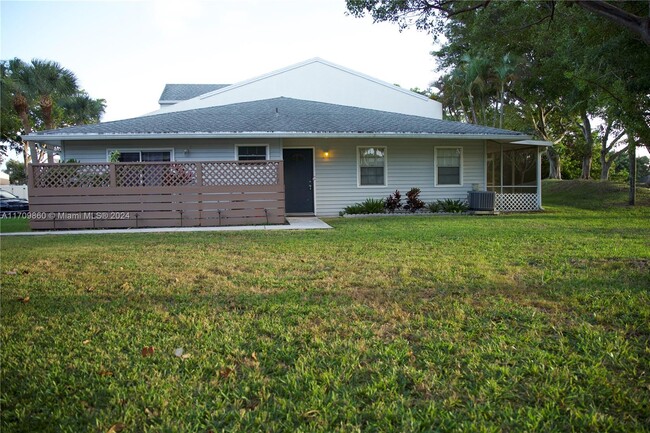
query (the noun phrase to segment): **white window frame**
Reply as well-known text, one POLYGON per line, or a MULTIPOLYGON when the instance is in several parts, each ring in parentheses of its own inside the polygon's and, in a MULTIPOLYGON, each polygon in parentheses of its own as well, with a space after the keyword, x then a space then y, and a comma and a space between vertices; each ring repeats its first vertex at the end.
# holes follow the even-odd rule
POLYGON ((387 176, 388 158, 387 146, 366 145, 368 146, 356 146, 356 155, 357 177, 357 188, 385 188, 388 184, 387 180, 387 176), (363 147, 363 149, 372 148, 383 149, 384 155, 384 185, 361 185, 360 151, 363 147))
POLYGON ((464 184, 463 174, 464 170, 464 163, 463 146, 434 146, 434 186, 443 188, 448 187, 456 187, 463 186, 464 184), (460 158, 459 175, 459 179, 460 183, 456 184, 438 184, 438 149, 452 149, 456 150, 460 149, 460 158))
POLYGON ((266 161, 270 160, 270 148, 269 144, 260 143, 256 144, 246 143, 248 144, 236 144, 235 147, 234 152, 235 150, 234 159, 239 162, 239 148, 242 147, 265 147, 266 149, 266 161))
MULTIPOLYGON (((112 152, 117 151, 121 153, 124 152, 128 153, 143 152, 170 152, 170 162, 175 162, 175 153, 174 148, 113 148, 106 150, 106 161, 110 163, 110 157, 112 152)), ((141 153, 140 158, 141 160, 141 153)))

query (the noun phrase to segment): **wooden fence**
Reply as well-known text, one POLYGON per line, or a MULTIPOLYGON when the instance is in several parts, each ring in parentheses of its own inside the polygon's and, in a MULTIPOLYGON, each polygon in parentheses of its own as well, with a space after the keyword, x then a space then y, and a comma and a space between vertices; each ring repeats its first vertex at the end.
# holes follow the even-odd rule
POLYGON ((285 210, 283 161, 202 161, 197 162, 90 163, 86 164, 32 164, 29 169, 30 224, 32 229, 130 228, 244 225, 285 223, 285 210))

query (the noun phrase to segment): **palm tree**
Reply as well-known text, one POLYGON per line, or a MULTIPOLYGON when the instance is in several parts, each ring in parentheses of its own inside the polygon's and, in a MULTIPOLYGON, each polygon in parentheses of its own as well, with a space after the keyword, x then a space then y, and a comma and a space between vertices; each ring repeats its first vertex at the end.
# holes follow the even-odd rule
POLYGON ((489 81, 489 71, 490 63, 487 58, 480 56, 471 56, 469 53, 462 56, 465 89, 469 99, 473 123, 478 125, 479 121, 477 114, 477 104, 481 110, 482 123, 486 125, 486 98, 489 81))
MULTIPOLYGON (((29 64, 17 58, 2 62, 2 80, 3 90, 9 92, 12 96, 12 107, 21 121, 23 134, 30 134, 33 130, 32 116, 39 115, 43 123, 37 124, 38 128, 51 129, 56 128, 54 112, 55 101, 60 101, 66 98, 70 98, 80 94, 75 74, 54 61, 34 59, 29 64)), ((41 160, 33 142, 23 142, 25 161, 27 163, 27 149, 32 162, 37 162, 41 160)), ((93 114, 87 114, 92 119, 94 115, 98 120, 103 112, 105 105, 104 100, 98 100, 101 106, 95 107, 93 114)), ((48 162, 53 162, 53 153, 48 151, 48 162)))
POLYGON ((518 63, 510 53, 506 53, 501 59, 500 63, 494 68, 499 85, 498 98, 499 128, 503 128, 504 108, 505 100, 506 84, 514 79, 513 75, 516 69, 518 63))
POLYGON ((98 123, 106 108, 106 101, 103 99, 93 99, 84 91, 80 91, 74 95, 62 100, 59 104, 66 114, 64 121, 66 125, 59 126, 66 126, 87 124, 98 123))
POLYGON ((38 98, 38 102, 41 109, 45 128, 48 129, 53 129, 54 125, 52 113, 54 104, 54 98, 62 98, 69 97, 79 92, 77 79, 73 72, 61 66, 57 62, 46 60, 33 59, 31 63, 32 67, 30 68, 32 90, 38 98))
MULTIPOLYGON (((53 111, 54 103, 54 98, 62 98, 69 97, 78 92, 78 88, 77 79, 73 72, 63 67, 56 62, 47 60, 32 59, 30 71, 32 92, 38 97, 38 103, 40 107, 45 129, 54 129, 53 111)), ((48 162, 53 164, 53 152, 48 152, 48 162)))

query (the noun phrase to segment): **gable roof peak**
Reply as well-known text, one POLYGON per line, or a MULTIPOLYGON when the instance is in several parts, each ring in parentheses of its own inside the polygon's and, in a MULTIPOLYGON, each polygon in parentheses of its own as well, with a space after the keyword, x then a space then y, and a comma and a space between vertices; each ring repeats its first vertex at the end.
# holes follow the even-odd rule
POLYGON ((164 107, 147 115, 189 110, 278 97, 282 96, 297 99, 307 100, 421 116, 440 119, 442 115, 442 107, 440 103, 414 92, 334 63, 319 57, 315 57, 259 76, 201 94, 193 98, 164 107))

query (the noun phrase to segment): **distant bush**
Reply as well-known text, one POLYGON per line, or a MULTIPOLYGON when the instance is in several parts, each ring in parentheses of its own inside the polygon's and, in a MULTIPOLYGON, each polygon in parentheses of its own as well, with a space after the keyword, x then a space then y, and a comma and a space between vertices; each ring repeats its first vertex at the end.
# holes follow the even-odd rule
POLYGON ((384 213, 384 199, 379 199, 367 198, 364 202, 360 203, 355 203, 354 205, 348 206, 344 209, 344 214, 365 214, 384 213))
POLYGON ((406 194, 407 198, 407 202, 403 209, 409 210, 411 212, 415 212, 420 209, 421 209, 426 205, 423 201, 419 199, 419 195, 421 191, 419 188, 413 188, 406 194))
POLYGON ((393 213, 398 209, 401 207, 401 195, 400 193, 397 189, 393 194, 389 195, 387 199, 385 200, 384 205, 385 208, 388 212, 393 213))

